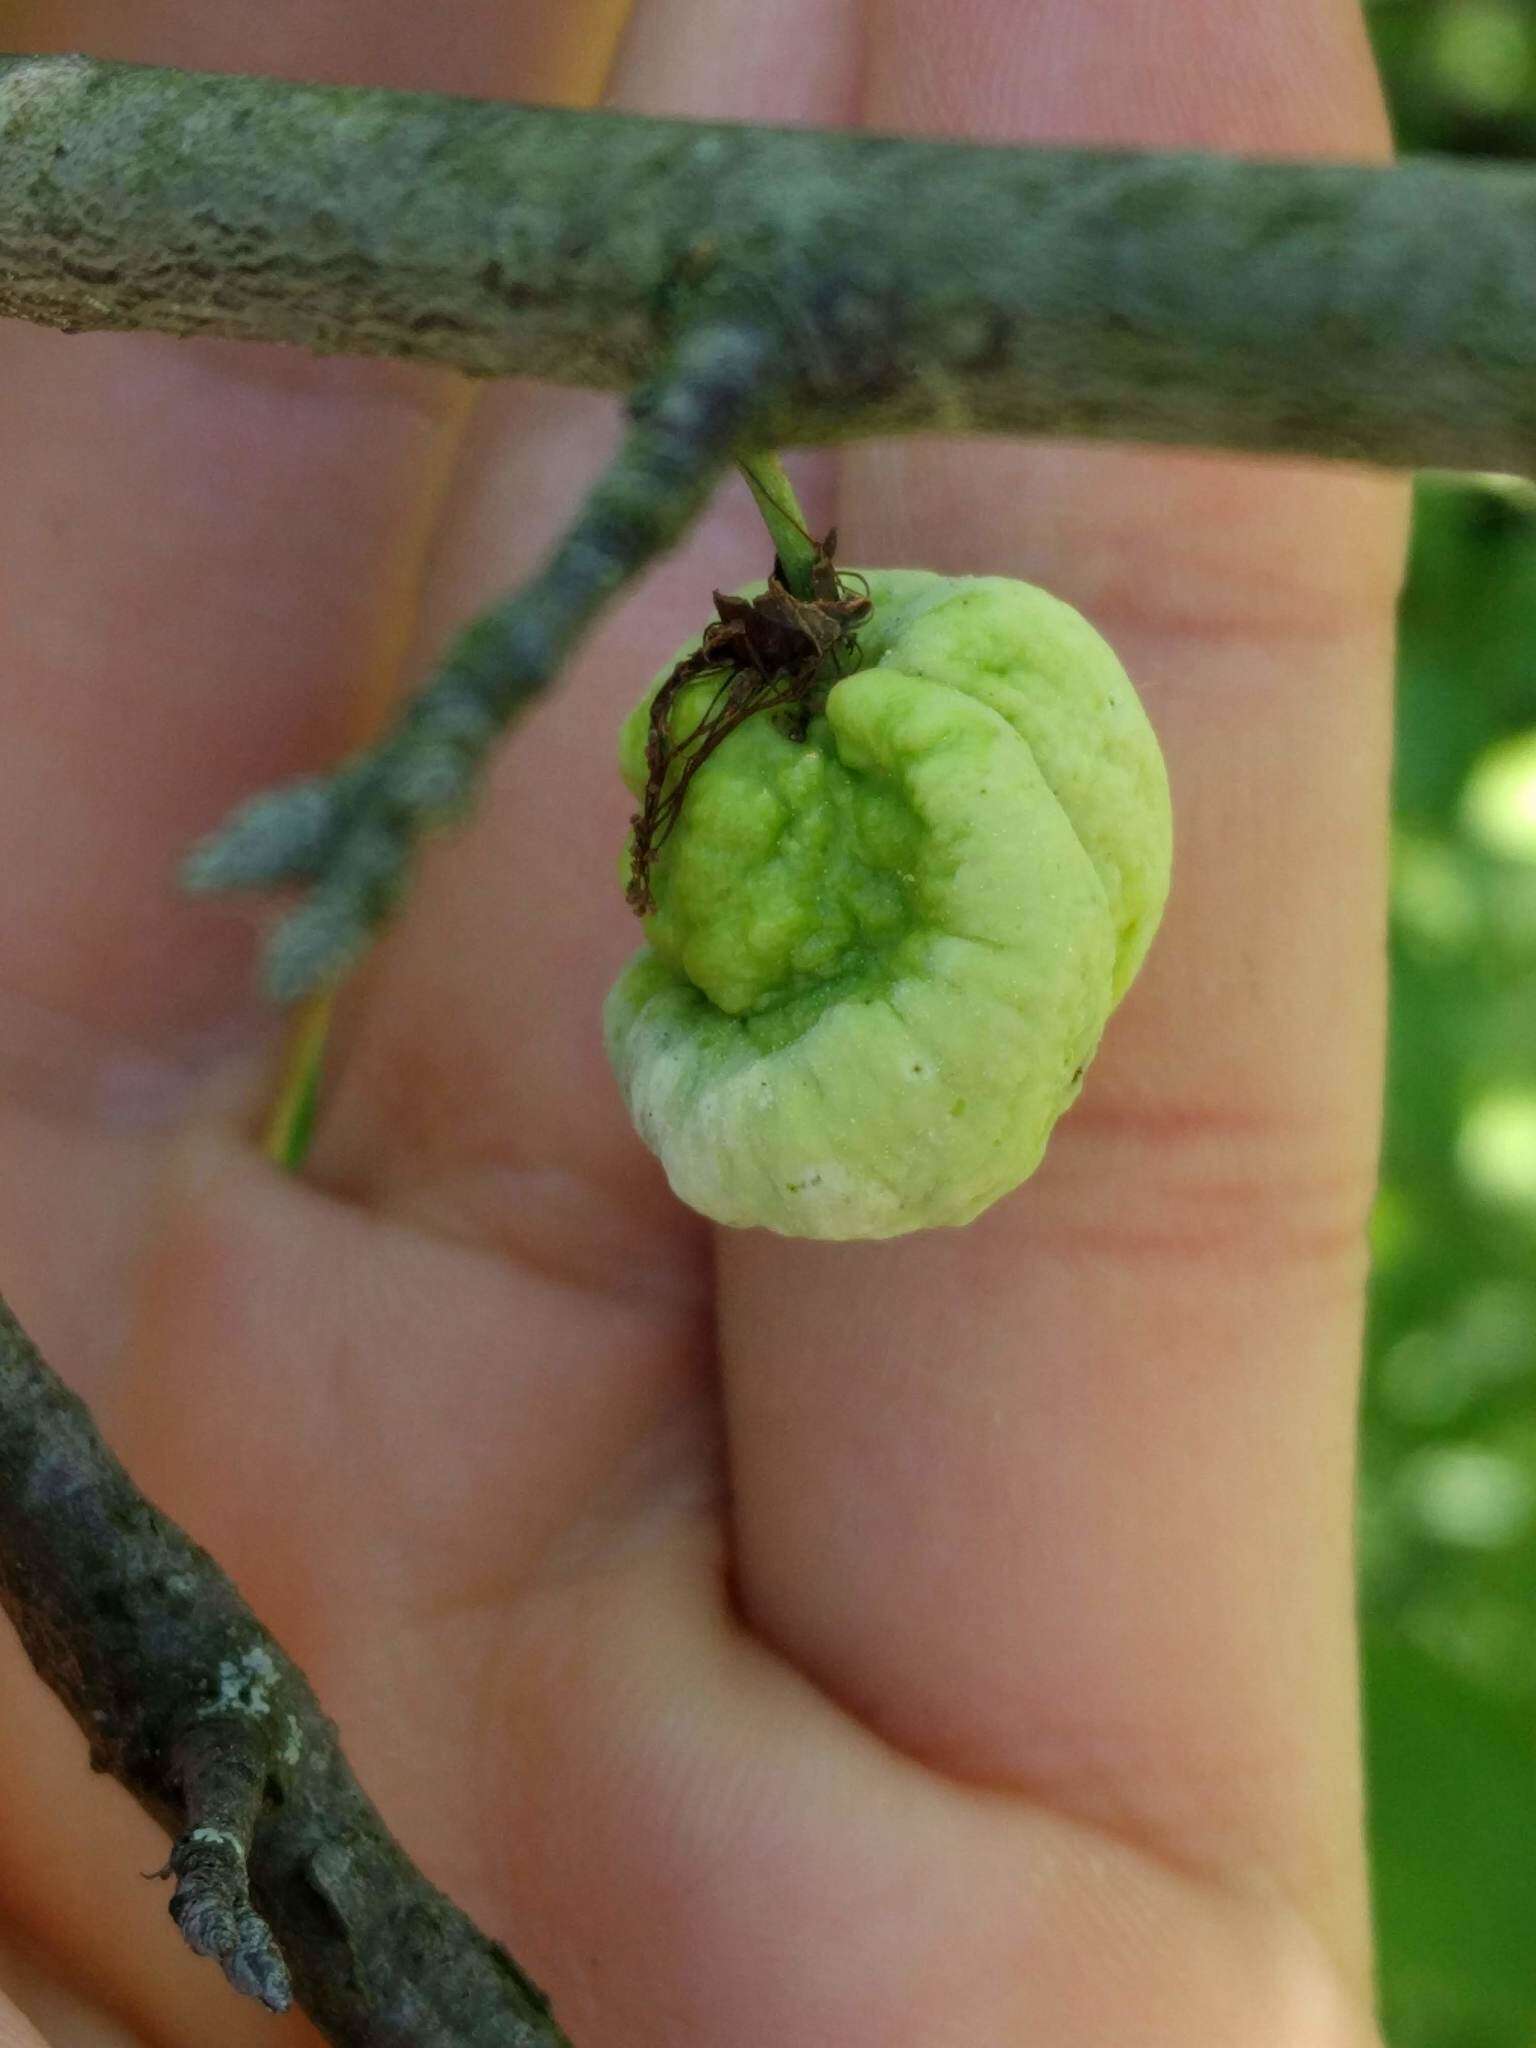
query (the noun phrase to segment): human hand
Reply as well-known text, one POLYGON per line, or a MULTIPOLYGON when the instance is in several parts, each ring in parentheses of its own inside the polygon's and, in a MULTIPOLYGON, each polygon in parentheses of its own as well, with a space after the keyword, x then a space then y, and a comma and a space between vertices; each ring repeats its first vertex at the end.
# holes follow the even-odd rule
MULTIPOLYGON (((1176 887, 1162 937, 1037 1178, 966 1232, 841 1247, 708 1233, 675 1205, 631 1134, 600 1049, 600 996, 637 936, 615 880, 629 804, 613 767, 614 731, 647 675, 726 588, 763 572, 762 531, 738 490, 610 621, 505 752, 475 823, 433 849, 414 899, 344 1001, 315 1151, 302 1182, 284 1179, 251 1141, 273 1081, 274 1029, 253 1002, 249 926, 174 893, 177 854, 248 790, 335 758, 457 622, 533 563, 612 442, 611 404, 512 384, 485 395, 411 371, 137 337, 78 339, 4 330, 3 660, 0 1253, 15 1308, 88 1397, 142 1485, 226 1563, 340 1722, 358 1772, 416 1858, 546 1983, 578 2048, 973 2043, 1359 2048, 1370 2039, 1355 1714, 1350 1530, 1355 1376, 1379 1085, 1388 687, 1404 493, 1383 477, 1158 452, 908 440, 795 463, 815 530, 838 523, 849 559, 1028 576, 1083 608, 1126 660, 1168 751, 1179 824, 1176 887)), ((1038 5, 642 0, 618 47, 615 101, 646 112, 1359 158, 1385 148, 1379 104, 1354 0, 1040 0, 1038 5)), ((54 2045, 271 2040, 134 1887, 164 1845, 116 1787, 88 1778, 78 1737, 6 1640, 1 1887, 15 1941, 37 1950, 15 1987, 54 2045)), ((13 46, 585 101, 621 28, 607 5, 308 8, 38 0, 6 12, 13 46)))

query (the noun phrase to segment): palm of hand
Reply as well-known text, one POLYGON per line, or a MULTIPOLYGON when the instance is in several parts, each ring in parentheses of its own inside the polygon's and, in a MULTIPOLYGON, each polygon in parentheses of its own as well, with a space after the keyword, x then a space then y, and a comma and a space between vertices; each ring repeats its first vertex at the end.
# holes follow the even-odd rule
MULTIPOLYGON (((419 1861, 558 1988, 557 2011, 577 2043, 975 2040, 1127 2038, 1321 2042, 1316 1953, 1288 1917, 1009 1790, 967 1783, 888 1744, 742 1625, 730 1584, 731 1531, 708 1346, 708 1292, 688 1243, 661 1281, 601 1292, 513 1258, 350 1209, 279 1178, 226 1131, 200 1129, 184 1141, 166 1178, 161 1231, 146 1250, 124 1377, 103 1407, 108 1424, 140 1478, 208 1540, 316 1681, 368 1783, 419 1861), (1105 1915, 1135 1921, 1129 1953, 1105 1943, 1105 1915)), ((131 1893, 92 1929, 44 1927, 154 2040, 263 2039, 271 2021, 232 2009, 212 1974, 148 1931, 131 1893)), ((45 1904, 68 1896, 80 1838, 97 1838, 90 1882, 110 1890, 151 1855, 137 1816, 84 1780, 72 1730, 26 1746, 46 1758, 10 1843, 45 1904)), ((615 1248, 569 1231, 554 1250, 613 1273, 615 1248)))
MULTIPOLYGON (((239 920, 175 901, 174 855, 245 790, 336 753, 414 633, 424 648, 529 564, 609 442, 610 408, 511 388, 484 401, 445 515, 442 485, 465 419, 459 398, 389 370, 13 333, 1 406, 15 488, 0 506, 0 557, 13 576, 0 825, 8 874, 0 1213, 7 1291, 150 1491, 218 1554, 317 1684, 367 1784, 415 1855, 546 1980, 577 2043, 1257 2042, 1355 2045, 1363 1943, 1351 1695, 1347 1513, 1362 1218, 1373 1166, 1386 674, 1398 507, 1377 481, 1153 456, 934 445, 862 450, 806 471, 813 524, 839 523, 860 558, 1033 576, 1097 616, 1148 693, 1183 803, 1180 877, 1166 935, 1039 1180, 973 1230, 889 1246, 797 1247, 706 1234, 674 1208, 624 1126, 597 1039, 599 996, 633 936, 616 877, 626 811, 610 738, 648 668, 702 618, 700 594, 761 574, 764 548, 744 507, 726 508, 620 612, 505 758, 474 828, 435 852, 402 928, 348 998, 310 1185, 284 1181, 248 1142, 271 1076, 239 920)), ((1325 0, 1219 10, 1229 96, 1160 111, 1142 93, 1162 58, 1148 11, 1041 6, 992 64, 993 12, 979 0, 943 28, 898 9, 862 60, 863 117, 881 127, 956 126, 989 81, 991 131, 1331 150, 1378 146, 1369 73, 1325 0), (1338 83, 1301 113, 1278 85, 1298 62, 1338 83)), ((10 1919, 143 2041, 239 2040, 262 2029, 125 1886, 161 1849, 114 1788, 85 1781, 78 1744, 12 1657, 0 1878, 10 1919)), ((630 106, 836 121, 856 104, 858 8, 810 10, 817 61, 791 77, 756 12, 736 22, 731 90, 673 5, 637 13, 620 67, 630 106)), ((419 11, 371 0, 381 75, 539 97, 580 93, 585 59, 553 18, 511 59, 497 5, 465 5, 463 49, 424 51, 419 11)), ((164 0, 135 22, 87 2, 37 10, 16 41, 240 68, 270 55, 164 0)), ((357 26, 271 9, 261 34, 292 37, 292 68, 356 72, 357 26)))

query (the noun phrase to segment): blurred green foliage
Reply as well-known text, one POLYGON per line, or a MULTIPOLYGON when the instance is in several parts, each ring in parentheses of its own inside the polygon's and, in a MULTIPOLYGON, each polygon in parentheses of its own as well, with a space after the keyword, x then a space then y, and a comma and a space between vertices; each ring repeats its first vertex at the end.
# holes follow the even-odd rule
POLYGON ((1368 1715, 1384 2001, 1394 2048, 1534 2048, 1536 2023, 1536 490, 1504 480, 1421 483, 1412 564, 1403 605, 1393 886, 1391 1070, 1371 1312, 1362 1505, 1362 1586, 1368 1645, 1368 1715))
POLYGON ((1399 143, 1405 149, 1525 156, 1536 152, 1536 10, 1529 0, 1368 0, 1367 10, 1377 54, 1385 76, 1399 143))
MULTIPOLYGON (((1410 571, 1403 602, 1394 837, 1391 1070, 1369 1338, 1361 1510, 1368 1758, 1384 2017, 1392 2048, 1536 2048, 1536 488, 1508 478, 1421 481, 1410 571)), ((1402 147, 1536 158, 1536 9, 1531 0, 1376 0, 1368 9, 1402 147)))

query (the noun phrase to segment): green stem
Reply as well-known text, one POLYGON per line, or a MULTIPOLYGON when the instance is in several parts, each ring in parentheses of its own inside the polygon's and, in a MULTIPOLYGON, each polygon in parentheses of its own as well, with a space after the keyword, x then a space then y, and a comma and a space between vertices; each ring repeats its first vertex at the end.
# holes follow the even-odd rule
POLYGON ((775 546, 785 583, 792 595, 807 601, 813 599, 812 569, 816 550, 792 485, 777 455, 769 450, 738 458, 737 467, 748 485, 775 546))
POLYGON ((312 1140, 322 1069, 334 1004, 334 991, 326 990, 308 1000, 292 1033, 278 1095, 264 1132, 263 1148, 269 1158, 291 1173, 301 1170, 312 1140))

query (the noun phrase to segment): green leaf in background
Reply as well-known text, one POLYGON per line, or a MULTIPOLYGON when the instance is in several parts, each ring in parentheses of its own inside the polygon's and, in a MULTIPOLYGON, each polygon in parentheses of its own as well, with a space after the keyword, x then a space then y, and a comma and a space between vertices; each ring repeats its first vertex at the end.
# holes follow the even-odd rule
MULTIPOLYGON (((1390 1079, 1382 1190, 1377 1212, 1363 1440, 1362 1549, 1367 1741, 1382 2013, 1390 2048, 1536 2048, 1536 492, 1527 481, 1425 479, 1418 488, 1411 568, 1402 603, 1394 830, 1390 1079)), ((1536 7, 1531 0, 1372 0, 1367 10, 1401 148, 1536 158, 1536 7)))
POLYGON ((1383 2012, 1391 2048, 1536 2048, 1536 825, 1536 491, 1505 478, 1425 479, 1418 492, 1411 568, 1403 598, 1394 830, 1390 1074, 1382 1192, 1376 1220, 1363 1446, 1361 1595, 1367 1623, 1366 1703, 1383 2012))
POLYGON ((1384 2016, 1394 2048, 1532 2048, 1536 2034, 1536 1749, 1528 1724, 1491 1701, 1442 1662, 1394 1631, 1379 1627, 1366 1634, 1367 1754, 1373 1793, 1372 1833, 1384 2016))

